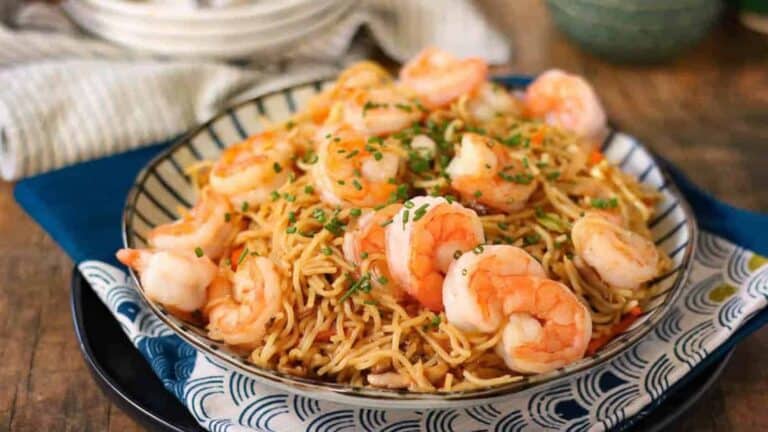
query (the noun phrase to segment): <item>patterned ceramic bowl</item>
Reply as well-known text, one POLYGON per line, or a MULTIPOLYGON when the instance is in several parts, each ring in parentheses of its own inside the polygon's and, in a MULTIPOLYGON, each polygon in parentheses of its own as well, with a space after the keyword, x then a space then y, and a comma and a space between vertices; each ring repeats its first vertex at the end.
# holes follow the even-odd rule
POLYGON ((723 1, 717 0, 547 0, 552 17, 559 28, 586 50, 609 59, 634 62, 651 62, 669 58, 700 41, 719 16, 723 1))
MULTIPOLYGON (((660 278, 661 289, 659 294, 651 300, 647 310, 629 329, 594 354, 567 366, 548 373, 529 376, 518 382, 490 388, 450 393, 414 393, 385 389, 361 388, 298 377, 255 366, 224 344, 208 338, 204 328, 181 320, 169 313, 160 305, 147 300, 134 274, 137 289, 155 314, 184 340, 207 355, 218 364, 226 365, 262 383, 310 397, 354 405, 414 409, 468 406, 492 402, 524 389, 569 376, 602 363, 626 349, 639 340, 661 320, 681 290, 687 278, 696 236, 696 223, 686 203, 648 151, 634 139, 622 133, 612 132, 602 147, 607 159, 620 165, 624 170, 637 176, 640 181, 661 191, 663 196, 650 227, 656 244, 671 257, 674 263, 674 269, 660 278)), ((259 131, 262 127, 257 117, 264 116, 276 122, 285 120, 312 96, 331 83, 319 81, 268 94, 230 108, 208 122, 193 130, 156 158, 139 174, 126 202, 123 225, 125 247, 147 247, 146 234, 154 227, 178 218, 177 208, 190 206, 194 201, 194 190, 184 173, 184 167, 200 160, 216 158, 225 147, 259 131)), ((529 81, 522 77, 502 77, 497 81, 510 87, 522 87, 529 81)))

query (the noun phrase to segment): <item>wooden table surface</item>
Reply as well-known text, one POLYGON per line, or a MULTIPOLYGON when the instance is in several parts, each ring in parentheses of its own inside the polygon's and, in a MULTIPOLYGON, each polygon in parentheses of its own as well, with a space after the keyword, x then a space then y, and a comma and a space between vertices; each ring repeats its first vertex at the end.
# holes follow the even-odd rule
MULTIPOLYGON (((670 63, 652 66, 620 66, 609 64, 578 50, 553 28, 541 3, 535 0, 515 1, 513 6, 503 7, 504 0, 483 0, 485 10, 505 10, 492 16, 514 40, 514 56, 505 70, 532 74, 553 66, 583 74, 594 84, 615 124, 635 136, 678 165, 700 185, 729 203, 755 210, 768 211, 768 37, 749 32, 727 18, 701 45, 670 63)), ((92 380, 81 357, 73 331, 68 302, 68 286, 73 264, 53 241, 13 202, 11 184, 1 183, 0 188, 0 366, 0 430, 29 431, 126 431, 141 430, 135 423, 105 398, 92 380)), ((768 430, 768 329, 762 329, 738 346, 719 383, 671 430, 724 431, 768 430)))

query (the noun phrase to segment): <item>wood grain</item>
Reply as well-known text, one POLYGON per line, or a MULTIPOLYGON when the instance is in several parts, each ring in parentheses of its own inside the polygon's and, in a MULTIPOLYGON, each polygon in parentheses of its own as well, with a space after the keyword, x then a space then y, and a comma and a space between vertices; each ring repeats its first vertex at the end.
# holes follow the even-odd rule
MULTIPOLYGON (((554 66, 586 75, 594 84, 614 122, 684 169, 695 181, 725 201, 751 209, 768 211, 768 38, 749 32, 727 18, 702 44, 670 63, 647 66, 612 65, 579 50, 555 30, 549 21, 545 7, 537 0, 482 0, 482 9, 515 41, 512 61, 498 70, 533 74, 554 66)), ((68 285, 72 263, 56 245, 13 201, 11 184, 0 184, 0 359, 0 430, 27 431, 132 431, 141 429, 103 396, 90 377, 81 358, 73 332, 68 306, 68 285)), ((669 430, 726 431, 768 430, 768 349, 768 329, 763 329, 740 344, 724 374, 712 391, 669 430)))

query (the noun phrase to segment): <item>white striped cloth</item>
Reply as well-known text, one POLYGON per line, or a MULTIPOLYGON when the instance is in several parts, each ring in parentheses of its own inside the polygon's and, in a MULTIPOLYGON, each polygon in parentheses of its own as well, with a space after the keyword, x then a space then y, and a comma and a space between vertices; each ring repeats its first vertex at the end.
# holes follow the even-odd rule
POLYGON ((360 27, 367 26, 377 44, 393 58, 402 61, 412 56, 426 45, 437 45, 461 56, 474 55, 486 58, 492 63, 504 63, 511 52, 505 37, 490 26, 471 0, 362 0, 354 11, 346 16, 331 30, 299 45, 282 60, 281 67, 246 67, 203 61, 185 61, 153 58, 80 34, 58 7, 34 2, 18 9, 13 1, 0 7, 0 17, 7 25, 0 24, 0 176, 7 180, 14 180, 167 139, 207 119, 230 102, 293 83, 326 76, 339 65, 368 55, 364 39, 355 38, 356 45, 350 46, 360 27))

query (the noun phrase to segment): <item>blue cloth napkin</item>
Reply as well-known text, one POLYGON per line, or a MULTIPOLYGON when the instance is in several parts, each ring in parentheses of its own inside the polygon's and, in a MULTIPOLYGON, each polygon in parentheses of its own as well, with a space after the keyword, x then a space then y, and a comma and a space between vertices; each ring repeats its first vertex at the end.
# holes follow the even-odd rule
MULTIPOLYGON (((212 430, 242 430, 247 427, 257 430, 282 430, 298 422, 305 428, 319 431, 335 425, 340 430, 376 430, 398 424, 410 432, 439 425, 441 430, 488 430, 529 425, 535 428, 563 429, 569 427, 625 428, 659 404, 672 383, 683 383, 768 321, 768 313, 765 309, 753 315, 739 296, 721 304, 707 303, 706 295, 720 283, 754 285, 761 302, 768 291, 768 272, 762 257, 709 234, 702 234, 699 260, 703 265, 690 287, 690 298, 696 299, 699 291, 704 302, 692 305, 694 316, 698 311, 718 316, 731 311, 742 324, 708 354, 705 349, 691 357, 677 351, 636 372, 646 377, 644 390, 626 368, 613 365, 578 379, 594 387, 601 403, 610 401, 611 411, 625 414, 593 421, 597 412, 584 395, 574 395, 575 384, 552 388, 529 396, 533 402, 537 397, 553 405, 542 411, 513 409, 501 405, 462 410, 441 410, 434 412, 396 412, 351 408, 280 393, 268 394, 256 383, 238 374, 225 372, 216 362, 197 353, 151 315, 130 287, 124 271, 103 263, 116 264, 113 253, 121 244, 120 221, 125 197, 138 171, 154 156, 167 147, 167 142, 153 146, 55 171, 19 182, 15 190, 16 200, 62 247, 75 261, 126 331, 131 340, 148 360, 168 389, 182 401, 202 425, 212 430), (719 274, 741 259, 745 271, 733 277, 719 274), (666 371, 659 383, 649 383, 649 369, 666 371), (670 364, 688 362, 688 367, 675 369, 670 364), (630 399, 612 400, 612 394, 630 399), (636 408, 643 397, 642 408, 636 408)), ((663 163, 692 204, 702 229, 768 256, 768 220, 765 216, 732 208, 717 201, 691 184, 673 165, 663 163)), ((664 331, 686 335, 694 326, 680 316, 688 312, 686 304, 672 312, 664 324, 669 327, 649 337, 665 339, 664 331)), ((656 340, 638 344, 636 359, 641 359, 643 350, 656 340)))

